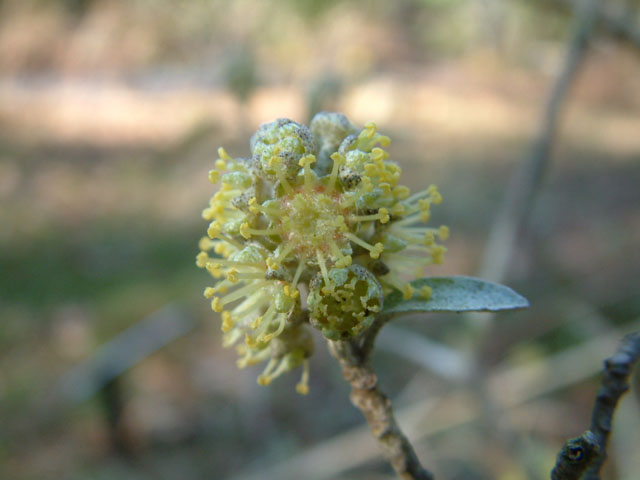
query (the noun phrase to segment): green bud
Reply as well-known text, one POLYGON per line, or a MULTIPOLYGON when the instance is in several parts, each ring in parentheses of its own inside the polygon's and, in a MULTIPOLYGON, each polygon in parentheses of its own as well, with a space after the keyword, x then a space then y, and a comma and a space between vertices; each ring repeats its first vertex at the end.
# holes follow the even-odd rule
POLYGON ((332 167, 333 162, 329 157, 334 151, 335 153, 345 137, 356 132, 356 128, 351 123, 343 114, 331 112, 320 112, 313 117, 310 124, 311 131, 318 146, 318 154, 317 163, 314 168, 320 175, 324 175, 330 172, 332 167))
POLYGON ((307 299, 310 311, 310 324, 320 330, 326 338, 333 340, 344 339, 356 336, 371 325, 377 312, 381 311, 383 299, 383 293, 382 288, 372 273, 363 266, 355 264, 347 268, 335 268, 328 271, 329 286, 321 275, 315 278, 310 285, 310 292, 307 299))
POLYGON ((235 172, 231 172, 223 175, 221 180, 223 184, 227 184, 237 189, 247 189, 252 185, 253 181, 251 175, 248 173, 237 171, 235 172))
POLYGON ((254 263, 260 263, 264 261, 263 252, 264 248, 260 246, 254 244, 250 244, 245 247, 241 250, 235 253, 232 257, 232 259, 239 262, 254 263))
POLYGON ((294 178, 300 169, 299 161, 304 155, 315 154, 316 148, 310 130, 305 126, 288 119, 279 119, 273 122, 261 125, 252 138, 250 144, 255 164, 271 180, 276 180, 279 169, 286 178, 294 178))

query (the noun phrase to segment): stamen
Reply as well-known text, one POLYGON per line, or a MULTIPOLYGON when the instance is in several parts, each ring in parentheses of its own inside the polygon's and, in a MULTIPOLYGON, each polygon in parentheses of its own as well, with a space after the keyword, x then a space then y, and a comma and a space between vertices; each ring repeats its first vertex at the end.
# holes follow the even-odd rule
POLYGON ((332 253, 336 259, 334 263, 337 268, 342 268, 349 267, 352 262, 352 257, 349 255, 344 255, 337 245, 333 239, 329 239, 328 244, 330 248, 332 253))
POLYGON ((272 156, 269 162, 269 166, 273 167, 276 173, 276 176, 287 194, 293 194, 293 189, 287 180, 283 172, 282 167, 282 162, 280 158, 276 156, 272 156))
POLYGON ((283 331, 285 327, 286 323, 286 315, 280 313, 279 318, 278 328, 273 332, 264 336, 262 340, 266 342, 270 341, 274 338, 280 335, 283 331))
POLYGON ((212 302, 212 306, 213 310, 217 312, 221 312, 224 305, 228 304, 244 296, 249 292, 251 292, 263 287, 270 283, 266 281, 262 281, 264 282, 260 282, 249 284, 232 292, 228 294, 223 297, 215 297, 212 302))
POLYGON ((227 273, 227 278, 230 282, 235 283, 241 280, 253 280, 257 279, 260 280, 265 278, 265 273, 257 273, 239 272, 236 268, 231 268, 227 273))
POLYGON ((394 275, 393 274, 389 274, 379 280, 385 283, 398 290, 402 293, 404 301, 411 298, 415 292, 415 289, 407 282, 403 282, 394 275))
POLYGON ((241 267, 261 270, 265 270, 263 263, 253 262, 244 262, 233 260, 213 258, 207 263, 216 267, 223 267, 225 266, 230 267, 241 268, 241 267))
POLYGON ((242 337, 243 333, 242 331, 238 329, 233 329, 235 330, 232 330, 227 334, 223 336, 223 347, 228 347, 234 344, 242 337))
POLYGON ((263 315, 257 317, 249 326, 254 330, 260 327, 258 331, 256 331, 255 339, 258 341, 263 341, 263 336, 271 326, 271 322, 276 314, 276 309, 274 304, 270 304, 266 311, 263 315))
POLYGON ((432 288, 426 285, 422 287, 421 288, 418 293, 422 299, 427 300, 431 297, 432 293, 432 288))
POLYGON ((208 172, 208 178, 210 183, 215 184, 219 182, 220 178, 220 174, 218 170, 213 169, 208 172))
POLYGON ((217 151, 218 155, 220 158, 220 160, 222 160, 226 162, 229 161, 233 161, 233 159, 226 151, 223 147, 219 147, 217 151))
POLYGON ((335 184, 340 166, 344 164, 346 160, 342 154, 335 152, 330 157, 333 161, 332 170, 329 179, 327 189, 327 194, 331 194, 335 188, 335 184))
POLYGON ((311 170, 311 165, 316 162, 315 155, 309 155, 302 157, 299 161, 299 166, 304 167, 304 187, 306 192, 311 192, 312 188, 312 179, 313 181, 311 170))
POLYGON ((222 227, 219 221, 216 220, 209 225, 207 232, 210 238, 214 239, 214 238, 223 240, 233 246, 240 250, 244 248, 244 245, 225 234, 221 233, 221 229, 222 227))
POLYGON ((235 321, 232 316, 230 312, 226 311, 222 312, 222 320, 223 320, 221 328, 224 333, 228 333, 235 325, 235 321))
POLYGON ((269 204, 266 206, 258 203, 256 198, 253 197, 248 201, 249 209, 252 213, 256 213, 260 212, 265 214, 271 217, 275 216, 279 217, 283 212, 282 210, 275 205, 269 204))
POLYGON ((245 354, 245 357, 237 361, 239 368, 243 368, 263 362, 269 358, 270 354, 270 349, 265 349, 255 353, 249 349, 245 354))
POLYGON ((196 265, 201 268, 205 268, 210 257, 208 256, 207 252, 203 251, 202 251, 196 255, 196 265))
POLYGON ((281 359, 276 369, 266 375, 263 373, 258 379, 258 383, 263 386, 270 384, 273 380, 281 375, 286 372, 289 368, 288 355, 287 355, 281 359))
POLYGON ((281 264, 284 260, 294 248, 294 244, 290 243, 287 243, 284 247, 278 254, 278 255, 275 259, 275 260, 277 264, 281 264))
POLYGON ((242 302, 232 310, 233 314, 238 317, 244 317, 256 310, 261 308, 270 301, 270 298, 261 291, 257 291, 249 296, 242 302))
POLYGON ((296 390, 299 394, 303 395, 307 395, 309 392, 309 385, 308 387, 309 379, 309 373, 310 371, 309 366, 309 362, 306 358, 303 362, 303 371, 302 376, 300 382, 296 386, 296 390))
POLYGON ((343 235, 355 243, 368 250, 370 253, 371 258, 378 259, 384 248, 383 244, 379 242, 374 245, 369 244, 350 232, 347 232, 343 235))
POLYGON ((279 230, 274 228, 270 229, 257 229, 251 228, 247 222, 244 222, 240 227, 240 234, 246 239, 250 239, 252 235, 260 236, 260 235, 264 236, 268 236, 278 234, 279 230))
POLYGON ((389 211, 385 208, 380 208, 377 214, 366 215, 360 216, 354 215, 349 217, 350 221, 358 222, 371 221, 379 220, 383 224, 388 223, 390 219, 389 211))
POLYGON ((273 377, 272 378, 271 373, 275 368, 278 362, 278 360, 272 357, 263 372, 259 377, 258 375, 257 381, 259 385, 264 386, 268 385, 272 381, 273 377))
POLYGON ((399 186, 394 187, 393 192, 394 195, 397 199, 402 200, 406 200, 409 196, 410 192, 409 188, 403 185, 399 185, 399 186))
MULTIPOLYGON (((242 194, 242 191, 238 189, 233 189, 229 190, 225 189, 221 189, 212 197, 216 200, 218 200, 224 202, 234 198, 239 195, 242 194)), ((224 184, 225 186, 228 184, 224 184)))
POLYGON ((302 261, 300 261, 297 268, 293 278, 292 285, 296 289, 301 275, 305 267, 305 263, 302 261))
POLYGON ((326 286, 322 289, 326 293, 333 290, 333 286, 331 285, 329 280, 328 273, 324 258, 319 248, 316 252, 317 259, 321 272, 323 278, 326 286))

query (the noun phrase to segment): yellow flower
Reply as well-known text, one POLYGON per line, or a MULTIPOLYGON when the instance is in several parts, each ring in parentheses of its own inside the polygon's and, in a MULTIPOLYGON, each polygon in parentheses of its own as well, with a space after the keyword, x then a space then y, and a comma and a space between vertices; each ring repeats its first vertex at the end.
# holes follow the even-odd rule
MULTIPOLYGON (((266 385, 283 373, 302 365, 305 372, 297 390, 304 394, 308 389, 308 358, 313 351, 307 325, 318 327, 329 340, 357 336, 371 324, 374 315, 382 309, 383 295, 396 288, 408 299, 415 293, 403 274, 433 263, 441 263, 445 249, 436 242, 447 238, 448 228, 426 228, 431 206, 442 202, 435 185, 412 195, 407 187, 399 184, 401 169, 382 148, 389 144, 389 138, 378 133, 375 124, 369 123, 359 132, 342 114, 321 112, 311 121, 311 129, 284 118, 261 126, 251 140, 252 158, 233 158, 222 148, 208 179, 219 186, 202 215, 210 224, 196 260, 197 266, 207 269, 217 282, 205 290, 214 311, 221 312, 225 346, 242 341, 240 367, 269 360, 258 382, 266 385), (302 310, 301 291, 308 291, 308 313, 302 310)), ((417 295, 427 296, 429 292, 421 291, 417 295)))

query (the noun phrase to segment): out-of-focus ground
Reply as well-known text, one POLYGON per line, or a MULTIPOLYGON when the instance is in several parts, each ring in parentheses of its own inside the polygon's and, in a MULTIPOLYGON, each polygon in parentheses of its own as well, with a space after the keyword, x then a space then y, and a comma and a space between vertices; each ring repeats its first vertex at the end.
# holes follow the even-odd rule
MULTIPOLYGON (((535 2, 423 1, 227 1, 3 0, 0 9, 0 478, 13 479, 364 479, 392 478, 348 399, 348 390, 319 335, 312 364, 311 393, 304 398, 294 393, 295 373, 267 388, 256 386, 257 369, 236 370, 234 352, 220 347, 219 320, 201 296, 208 276, 193 265, 197 244, 206 227, 199 214, 213 190, 206 178, 220 144, 236 157, 249 154, 248 139, 259 124, 282 116, 305 122, 320 109, 343 111, 357 125, 373 119, 392 139, 390 155, 402 164, 404 182, 414 189, 437 182, 446 200, 434 212, 433 224, 446 223, 452 232, 445 263, 431 274, 474 274, 481 262, 485 242, 511 174, 530 148, 547 95, 560 67, 570 26, 569 12, 535 2), (158 312, 168 312, 190 332, 142 360, 96 395, 61 401, 55 396, 76 365, 87 365, 105 342, 158 312)), ((483 349, 489 392, 510 409, 489 420, 461 384, 440 377, 382 339, 374 364, 416 442, 419 457, 443 479, 520 479, 523 460, 544 479, 563 440, 586 429, 601 359, 613 352, 617 338, 639 323, 640 223, 640 52, 598 33, 568 100, 550 165, 506 281, 530 299, 531 310, 500 315, 483 349)), ((637 392, 627 396, 617 416, 607 478, 632 479, 640 467, 640 419, 637 392)), ((474 349, 467 321, 455 315, 400 320, 396 326, 449 346, 463 357, 474 349)))

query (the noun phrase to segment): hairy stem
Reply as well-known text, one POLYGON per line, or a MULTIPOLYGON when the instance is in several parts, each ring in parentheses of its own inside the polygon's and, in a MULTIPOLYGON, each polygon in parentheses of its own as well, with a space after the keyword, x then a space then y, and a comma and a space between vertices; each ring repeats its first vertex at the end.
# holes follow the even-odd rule
POLYGON ((384 455, 400 478, 407 480, 433 480, 433 474, 422 467, 411 444, 399 427, 394 416, 391 401, 378 387, 378 380, 370 365, 369 358, 375 335, 379 327, 371 335, 360 342, 356 340, 329 342, 329 349, 332 354, 340 363, 344 377, 351 385, 351 401, 363 414, 384 455))

